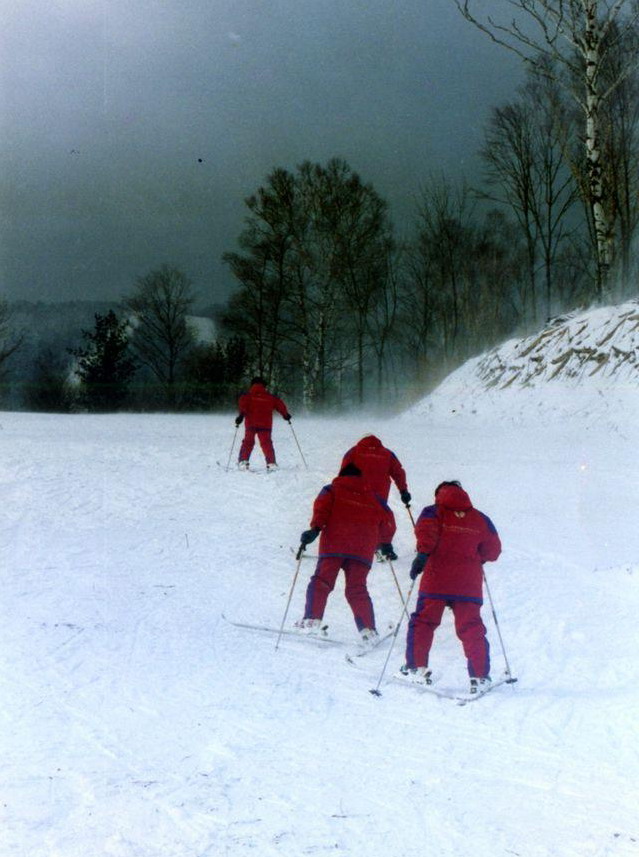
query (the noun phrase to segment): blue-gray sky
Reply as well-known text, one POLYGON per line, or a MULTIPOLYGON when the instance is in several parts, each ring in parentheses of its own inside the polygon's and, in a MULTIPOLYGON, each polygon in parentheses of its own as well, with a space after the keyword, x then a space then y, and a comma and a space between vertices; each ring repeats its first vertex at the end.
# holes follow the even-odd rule
POLYGON ((137 277, 166 262, 181 268, 192 280, 204 303, 225 299, 234 283, 219 257, 234 248, 245 215, 244 198, 255 191, 275 165, 293 169, 305 159, 324 163, 332 156, 342 157, 389 201, 394 221, 408 224, 419 188, 431 173, 474 176, 478 164, 476 155, 489 109, 511 98, 523 72, 515 59, 464 21, 451 0, 41 0, 0 0, 0 171, 0 292, 11 299, 67 300, 76 298, 117 299, 130 290, 137 277))

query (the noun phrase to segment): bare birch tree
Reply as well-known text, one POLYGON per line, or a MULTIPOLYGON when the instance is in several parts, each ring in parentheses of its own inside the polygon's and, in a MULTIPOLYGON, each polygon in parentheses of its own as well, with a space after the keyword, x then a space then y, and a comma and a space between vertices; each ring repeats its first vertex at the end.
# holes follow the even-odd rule
POLYGON ((626 63, 613 78, 604 80, 603 72, 610 50, 614 49, 615 39, 609 38, 613 26, 617 26, 617 38, 622 38, 636 22, 639 12, 632 0, 507 0, 514 17, 501 22, 489 15, 479 17, 473 12, 478 0, 453 0, 463 16, 500 45, 515 53, 527 63, 547 74, 558 66, 568 72, 560 77, 579 106, 583 119, 583 142, 586 167, 588 203, 591 212, 595 240, 597 293, 600 298, 608 294, 610 269, 613 261, 614 224, 604 182, 605 153, 602 147, 602 110, 613 93, 636 65, 636 57, 626 63))
POLYGON ((290 296, 292 259, 295 253, 295 231, 298 218, 296 198, 298 194, 296 178, 286 170, 278 168, 269 175, 266 182, 256 193, 245 200, 249 213, 246 219, 246 226, 239 239, 241 252, 225 253, 223 258, 243 288, 232 298, 225 320, 226 326, 239 335, 246 335, 252 345, 253 370, 270 384, 274 379, 284 338, 286 300, 290 296))

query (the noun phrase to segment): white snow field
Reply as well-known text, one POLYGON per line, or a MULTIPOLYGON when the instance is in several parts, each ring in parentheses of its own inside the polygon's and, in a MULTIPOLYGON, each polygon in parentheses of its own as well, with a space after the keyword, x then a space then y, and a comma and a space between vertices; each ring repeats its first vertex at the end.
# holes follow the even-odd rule
MULTIPOLYGON (((276 474, 224 472, 234 431, 232 416, 0 414, 2 586, 0 626, 0 857, 167 857, 349 855, 360 857, 500 857, 619 857, 639 854, 639 638, 639 414, 637 385, 618 384, 610 398, 583 379, 577 387, 552 383, 532 389, 468 396, 470 368, 406 414, 390 419, 294 417, 293 426, 309 466, 305 469, 289 426, 276 417, 274 439, 281 469, 276 474), (369 431, 377 433, 406 466, 416 516, 440 480, 456 477, 501 531, 503 556, 486 570, 511 669, 520 680, 464 707, 388 680, 403 661, 404 623, 395 643, 379 699, 372 695, 389 651, 389 642, 351 666, 344 659, 357 637, 340 581, 328 604, 326 620, 343 647, 286 636, 275 651, 275 636, 237 628, 221 617, 279 627, 296 569, 293 555, 317 492, 335 475, 343 452, 369 431)), ((447 615, 435 639, 431 662, 441 686, 465 690, 467 682, 463 653, 447 615)), ((388 564, 375 563, 369 578, 380 630, 401 617, 401 602, 388 564)), ((405 595, 414 547, 410 521, 393 488, 390 499, 398 521, 396 572, 405 595)), ((302 561, 288 622, 300 617, 313 561, 302 561)), ((484 608, 496 678, 505 666, 488 603, 484 608)))

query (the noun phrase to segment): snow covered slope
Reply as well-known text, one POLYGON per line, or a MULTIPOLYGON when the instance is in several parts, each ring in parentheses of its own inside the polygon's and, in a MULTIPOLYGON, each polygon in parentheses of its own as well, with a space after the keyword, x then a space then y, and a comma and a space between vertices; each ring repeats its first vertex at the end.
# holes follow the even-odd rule
POLYGON ((449 376, 436 392, 415 407, 414 412, 424 414, 445 413, 449 414, 502 413, 508 419, 537 416, 568 417, 578 413, 589 423, 603 419, 622 426, 624 417, 635 418, 639 415, 633 391, 639 391, 639 301, 633 300, 615 307, 605 307, 577 313, 555 319, 541 332, 523 339, 514 339, 465 364, 449 376))
MULTIPOLYGON (((294 418, 294 427, 310 468, 304 467, 289 427, 278 419, 273 433, 281 469, 276 474, 224 472, 234 432, 232 416, 0 414, 2 589, 0 612, 0 857, 277 857, 330 854, 375 857, 502 857, 628 857, 639 854, 637 713, 638 709, 639 509, 638 421, 629 419, 638 391, 629 379, 610 393, 585 373, 573 391, 583 407, 567 409, 553 382, 528 388, 482 393, 473 384, 474 362, 409 413, 393 420, 294 418), (442 478, 460 478, 478 506, 494 519, 504 542, 503 558, 486 569, 511 668, 520 680, 465 708, 385 680, 402 663, 403 627, 393 650, 379 700, 368 692, 378 682, 389 648, 381 648, 351 668, 343 658, 356 639, 341 582, 329 601, 326 619, 343 648, 286 637, 275 652, 273 636, 236 628, 221 617, 280 626, 296 566, 290 551, 308 523, 313 497, 335 473, 343 450, 372 430, 394 450, 407 468, 416 514, 442 478)), ((463 689, 467 681, 461 649, 446 615, 431 655, 440 686, 463 689)), ((375 564, 369 578, 380 628, 401 618, 401 603, 388 565, 375 564)), ((393 492, 399 560, 393 565, 405 595, 414 547, 409 518, 393 492)), ((289 621, 299 618, 312 561, 304 560, 293 595, 289 621)), ((486 609, 495 676, 505 661, 490 614, 486 609)))

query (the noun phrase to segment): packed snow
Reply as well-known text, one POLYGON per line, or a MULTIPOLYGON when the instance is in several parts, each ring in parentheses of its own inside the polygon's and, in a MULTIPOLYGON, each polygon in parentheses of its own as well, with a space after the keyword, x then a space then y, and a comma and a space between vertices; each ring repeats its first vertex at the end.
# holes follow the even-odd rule
MULTIPOLYGON (((276 416, 274 436, 280 471, 266 475, 259 450, 252 455, 257 472, 225 471, 234 436, 233 415, 72 415, 0 414, 3 489, 0 708, 1 857, 166 857, 346 855, 373 857, 499 857, 622 857, 639 854, 638 670, 639 558, 638 388, 627 380, 603 406, 601 389, 587 380, 479 393, 472 362, 402 417, 331 419, 294 415, 293 430, 276 416), (339 583, 324 617, 342 647, 285 636, 275 651, 276 635, 236 627, 224 618, 279 628, 297 568, 293 554, 317 493, 336 473, 343 452, 370 431, 396 452, 407 471, 415 515, 432 500, 433 487, 443 479, 457 478, 499 529, 505 551, 486 572, 515 685, 505 685, 464 708, 391 680, 403 660, 405 621, 392 648, 379 699, 369 693, 381 676, 392 639, 351 666, 344 657, 356 647, 357 633, 339 583)), ((435 638, 431 661, 439 686, 465 690, 468 682, 461 648, 447 615, 435 638)), ((389 564, 374 563, 369 579, 380 631, 403 615, 389 564)), ((398 524, 394 570, 406 596, 414 544, 409 517, 393 488, 390 499, 398 524)), ((302 560, 286 625, 300 618, 313 560, 302 560)), ((505 669, 503 653, 488 604, 484 608, 496 678, 505 669)))

